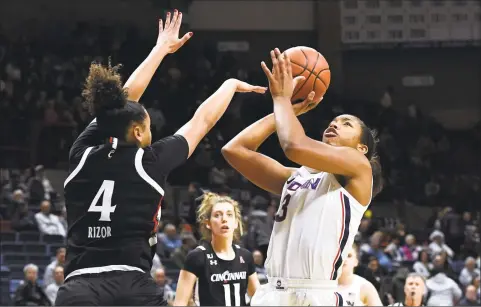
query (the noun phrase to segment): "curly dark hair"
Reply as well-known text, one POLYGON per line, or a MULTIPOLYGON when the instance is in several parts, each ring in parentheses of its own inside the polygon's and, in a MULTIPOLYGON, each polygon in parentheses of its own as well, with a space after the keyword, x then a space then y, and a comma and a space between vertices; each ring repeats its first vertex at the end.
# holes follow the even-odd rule
POLYGON ((85 103, 91 115, 98 116, 108 111, 109 110, 121 108, 126 104, 128 95, 127 90, 123 88, 120 72, 121 64, 112 67, 110 60, 106 67, 98 63, 92 63, 89 70, 89 74, 86 79, 84 89, 81 94, 85 100, 85 103))
POLYGON ((128 101, 128 90, 123 87, 121 76, 119 72, 121 65, 112 66, 109 58, 108 66, 103 66, 98 63, 92 63, 89 70, 89 74, 86 79, 84 89, 82 93, 86 105, 91 115, 95 116, 100 130, 105 133, 105 137, 116 137, 122 140, 126 140, 126 134, 129 127, 134 122, 140 123, 147 117, 146 112, 142 105, 135 102, 128 101))

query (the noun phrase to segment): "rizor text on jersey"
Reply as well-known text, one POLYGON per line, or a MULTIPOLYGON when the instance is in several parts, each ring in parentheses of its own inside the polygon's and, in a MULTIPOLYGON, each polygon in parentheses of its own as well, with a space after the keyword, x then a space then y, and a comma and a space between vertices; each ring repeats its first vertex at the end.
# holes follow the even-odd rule
POLYGON ((88 227, 88 238, 102 238, 111 237, 111 227, 109 226, 103 226, 101 227, 97 226, 95 227, 88 227))

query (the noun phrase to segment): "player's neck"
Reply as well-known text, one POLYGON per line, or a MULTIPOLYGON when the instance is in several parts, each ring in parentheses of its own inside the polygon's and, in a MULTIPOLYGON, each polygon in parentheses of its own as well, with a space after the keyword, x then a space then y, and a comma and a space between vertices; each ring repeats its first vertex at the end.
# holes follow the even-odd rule
POLYGON ((228 256, 233 252, 232 243, 232 239, 221 238, 217 238, 213 235, 211 242, 212 247, 215 253, 219 255, 228 256))
POLYGON ((341 274, 341 275, 338 280, 338 284, 341 285, 348 285, 352 283, 354 278, 354 274, 352 273, 350 274, 341 274))
POLYGON ((410 297, 406 297, 404 304, 404 306, 421 306, 421 298, 410 297))

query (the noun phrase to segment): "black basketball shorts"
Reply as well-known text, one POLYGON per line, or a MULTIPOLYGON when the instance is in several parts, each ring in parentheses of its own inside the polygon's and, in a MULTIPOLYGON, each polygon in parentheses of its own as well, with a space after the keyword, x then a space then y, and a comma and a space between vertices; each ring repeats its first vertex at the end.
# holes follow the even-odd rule
POLYGON ((57 306, 93 306, 97 305, 110 306, 124 306, 128 305, 133 306, 166 306, 167 304, 164 298, 163 289, 159 287, 148 273, 143 273, 135 271, 113 271, 96 274, 89 274, 74 276, 70 278, 59 288, 55 304, 57 306))

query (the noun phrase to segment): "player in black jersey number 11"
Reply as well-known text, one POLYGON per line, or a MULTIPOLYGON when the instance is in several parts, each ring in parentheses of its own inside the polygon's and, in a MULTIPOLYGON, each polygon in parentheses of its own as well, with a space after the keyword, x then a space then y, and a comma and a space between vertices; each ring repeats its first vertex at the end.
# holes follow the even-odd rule
POLYGON ((239 239, 242 232, 242 219, 238 203, 228 197, 207 193, 198 210, 198 219, 205 244, 199 246, 188 254, 183 268, 180 272, 174 306, 186 306, 192 296, 195 288, 194 301, 201 306, 246 306, 246 294, 252 297, 259 286, 259 282, 251 252, 232 243, 234 239, 239 239))

